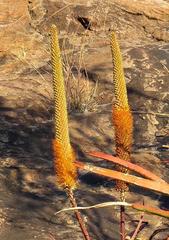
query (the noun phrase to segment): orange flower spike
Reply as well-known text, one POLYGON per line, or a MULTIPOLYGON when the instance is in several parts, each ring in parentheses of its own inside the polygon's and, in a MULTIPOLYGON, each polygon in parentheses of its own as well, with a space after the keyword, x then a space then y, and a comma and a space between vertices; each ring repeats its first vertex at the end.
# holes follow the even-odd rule
MULTIPOLYGON (((113 31, 111 38, 111 47, 113 66, 113 78, 115 97, 115 102, 113 106, 112 117, 113 123, 115 130, 116 152, 117 156, 122 159, 125 160, 130 161, 130 155, 132 143, 133 121, 132 116, 128 102, 126 85, 123 68, 121 52, 120 51, 119 45, 114 32, 113 31)), ((127 190, 127 186, 124 182, 118 181, 117 182, 117 187, 120 191, 124 191, 127 190)), ((117 168, 123 172, 127 172, 127 170, 121 167, 117 168)))
POLYGON ((61 55, 59 45, 57 30, 56 26, 52 24, 51 29, 51 54, 53 73, 53 80, 54 102, 54 106, 55 114, 54 112, 55 122, 55 139, 53 142, 54 161, 55 169, 57 175, 57 179, 58 183, 61 187, 66 188, 73 189, 76 185, 76 167, 74 163, 75 159, 75 155, 73 152, 70 142, 69 132, 68 125, 68 118, 67 114, 66 97, 64 83, 64 79, 62 69, 61 55))

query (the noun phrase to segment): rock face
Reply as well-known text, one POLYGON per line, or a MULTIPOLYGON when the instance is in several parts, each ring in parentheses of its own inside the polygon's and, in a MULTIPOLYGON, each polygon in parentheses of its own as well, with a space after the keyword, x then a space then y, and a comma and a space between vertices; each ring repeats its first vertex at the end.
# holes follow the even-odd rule
MULTIPOLYGON (((2 0, 0 22, 0 112, 1 116, 0 137, 1 156, 0 179, 0 224, 1 228, 0 239, 6 240, 25 239, 50 239, 50 232, 54 235, 55 239, 83 239, 71 213, 62 214, 57 218, 53 217, 54 212, 69 205, 63 192, 56 189, 52 164, 52 156, 51 152, 53 100, 49 37, 49 29, 52 22, 58 26, 64 64, 65 78, 68 84, 67 90, 70 109, 74 105, 85 113, 71 113, 70 118, 70 129, 72 141, 81 157, 84 150, 101 150, 109 152, 114 151, 113 129, 111 123, 111 107, 113 99, 112 72, 111 56, 109 42, 109 35, 112 30, 116 32, 119 40, 122 52, 129 99, 134 118, 134 159, 144 166, 152 170, 153 163, 159 174, 167 179, 168 165, 157 158, 165 159, 167 155, 169 134, 168 109, 169 44, 169 1, 159 0, 107 0, 103 1, 93 0, 77 0, 75 5, 73 0, 66 1, 40 0, 31 1, 21 0, 2 0), (81 104, 77 106, 72 100, 76 93, 80 94, 81 104), (71 94, 73 90, 73 98, 71 94)), ((92 178, 82 176, 81 188, 77 194, 79 205, 91 205, 97 202, 110 201, 114 199, 109 195, 118 196, 112 189, 112 185, 101 180, 92 178)), ((111 215, 108 209, 88 212, 86 216, 93 239, 112 239, 112 223, 117 224, 118 218, 111 215), (104 221, 100 222, 102 215, 104 221)), ((160 219, 155 226, 156 218, 150 217, 149 222, 150 226, 142 236, 147 240, 156 229, 164 228, 165 221, 160 219)), ((153 205, 169 208, 166 204, 167 200, 154 193, 150 195, 145 192, 145 199, 153 205)), ((166 230, 161 233, 157 232, 152 239, 165 239, 169 234, 166 230)), ((134 189, 135 194, 129 196, 131 201, 139 199, 143 196, 134 189)), ((114 234, 114 239, 119 239, 118 231, 114 234)))

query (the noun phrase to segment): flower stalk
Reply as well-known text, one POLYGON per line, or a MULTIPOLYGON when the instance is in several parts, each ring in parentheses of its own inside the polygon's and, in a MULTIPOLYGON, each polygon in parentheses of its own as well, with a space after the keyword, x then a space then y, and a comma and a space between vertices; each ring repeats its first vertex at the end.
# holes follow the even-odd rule
MULTIPOLYGON (((130 156, 132 140, 132 129, 133 127, 132 116, 128 102, 126 85, 125 80, 123 68, 122 59, 120 48, 114 32, 113 31, 111 38, 111 48, 113 67, 113 78, 115 98, 115 102, 113 106, 112 117, 115 133, 116 151, 116 155, 123 160, 130 161, 130 156)), ((121 205, 120 212, 120 228, 121 240, 125 240, 125 208, 121 205)), ((125 201, 125 192, 128 191, 128 186, 125 182, 121 181, 116 181, 116 189, 121 192, 120 197, 121 201, 125 201)), ((120 167, 117 168, 122 172, 127 173, 127 169, 120 167)))
MULTIPOLYGON (((54 166, 57 177, 57 181, 60 187, 62 187, 66 192, 73 207, 77 207, 76 200, 73 194, 73 190, 76 186, 77 172, 77 168, 75 164, 75 158, 76 160, 75 154, 71 146, 70 141, 68 123, 68 117, 67 110, 66 97, 62 67, 61 56, 57 31, 56 25, 51 25, 51 55, 53 74, 53 80, 54 102, 54 115, 55 123, 54 121, 55 129, 55 138, 53 142, 54 166)), ((82 217, 79 211, 75 209, 75 215, 79 224, 81 230, 85 240, 90 240, 88 232, 82 217)))

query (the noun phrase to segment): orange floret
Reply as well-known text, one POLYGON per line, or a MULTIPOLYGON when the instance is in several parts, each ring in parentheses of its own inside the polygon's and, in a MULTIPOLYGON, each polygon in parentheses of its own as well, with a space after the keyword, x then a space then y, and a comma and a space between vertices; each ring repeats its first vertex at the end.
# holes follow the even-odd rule
POLYGON ((58 185, 64 188, 71 188, 71 189, 75 188, 76 185, 77 173, 76 167, 74 163, 75 159, 75 154, 71 146, 70 145, 69 149, 64 150, 64 148, 62 144, 58 141, 55 138, 53 141, 53 145, 54 163, 54 167, 56 172, 58 185))

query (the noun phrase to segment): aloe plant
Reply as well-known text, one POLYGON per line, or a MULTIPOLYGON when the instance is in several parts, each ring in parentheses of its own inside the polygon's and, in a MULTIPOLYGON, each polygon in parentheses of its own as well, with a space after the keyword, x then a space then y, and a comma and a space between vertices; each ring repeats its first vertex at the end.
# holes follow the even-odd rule
MULTIPOLYGON (((76 188, 77 176, 77 168, 87 170, 100 175, 117 180, 117 187, 121 193, 121 202, 120 207, 124 210, 124 207, 131 207, 136 210, 169 218, 169 211, 167 211, 136 203, 129 203, 125 202, 125 192, 127 189, 126 183, 132 184, 169 195, 169 184, 159 177, 145 169, 137 165, 130 162, 130 158, 132 143, 133 121, 132 116, 128 102, 127 93, 122 63, 122 59, 119 46, 115 34, 112 32, 111 42, 111 46, 113 65, 115 100, 112 111, 112 117, 115 130, 116 152, 117 157, 100 152, 89 152, 89 156, 97 157, 115 163, 118 171, 92 166, 76 161, 76 156, 71 146, 69 134, 66 100, 62 67, 61 56, 56 26, 52 24, 51 31, 51 49, 53 73, 54 106, 55 112, 55 138, 53 142, 54 164, 59 186, 66 190, 70 199, 72 206, 78 220, 85 239, 90 240, 90 237, 78 209, 85 209, 77 207, 76 201, 73 194, 73 190, 76 188), (138 177, 127 173, 128 170, 138 173, 144 177, 138 177)), ((125 240, 125 227, 122 223, 124 219, 124 211, 121 212, 121 239, 125 240)), ((134 233, 132 239, 134 239, 138 232, 141 221, 141 219, 134 233)), ((113 205, 120 204, 118 203, 113 203, 113 205)), ((102 208, 105 204, 101 204, 102 208)), ((86 207, 88 210, 90 207, 86 207)))
MULTIPOLYGON (((113 125, 115 130, 116 155, 122 159, 127 160, 125 161, 130 161, 130 157, 132 141, 133 121, 132 116, 128 102, 127 92, 126 85, 123 68, 122 59, 120 48, 114 32, 112 32, 111 39, 111 48, 113 67, 113 79, 114 87, 115 101, 113 105, 112 114, 113 125)), ((120 211, 120 228, 121 240, 125 240, 125 210, 124 206, 121 206, 120 211)), ((116 180, 116 189, 121 192, 120 199, 125 202, 125 192, 128 191, 128 185, 123 181, 116 180)), ((116 167, 122 172, 127 173, 127 169, 122 167, 116 167)))

